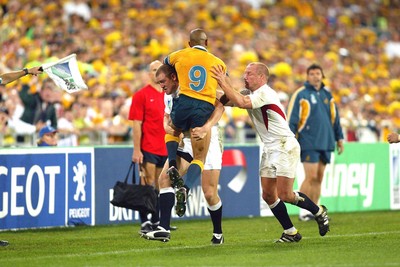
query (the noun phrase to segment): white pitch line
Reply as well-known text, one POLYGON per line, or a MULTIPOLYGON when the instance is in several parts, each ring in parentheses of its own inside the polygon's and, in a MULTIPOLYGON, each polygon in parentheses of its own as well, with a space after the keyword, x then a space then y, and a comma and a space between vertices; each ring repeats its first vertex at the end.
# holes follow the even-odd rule
MULTIPOLYGON (((371 232, 355 234, 337 235, 330 235, 328 232, 327 236, 322 237, 324 238, 330 238, 345 237, 349 237, 366 236, 380 235, 395 234, 400 234, 400 231, 386 231, 384 232, 371 232)), ((303 237, 306 239, 310 239, 319 238, 321 237, 303 237)))

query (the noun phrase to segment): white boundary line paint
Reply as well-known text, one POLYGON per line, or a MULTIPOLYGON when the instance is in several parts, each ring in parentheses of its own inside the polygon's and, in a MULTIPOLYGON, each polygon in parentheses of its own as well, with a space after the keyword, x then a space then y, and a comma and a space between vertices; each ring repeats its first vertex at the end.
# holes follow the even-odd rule
MULTIPOLYGON (((112 251, 100 252, 89 253, 89 252, 80 253, 76 253, 61 255, 57 255, 54 257, 60 258, 83 257, 87 257, 109 255, 117 255, 133 253, 141 253, 150 251, 175 250, 200 249, 198 248, 212 247, 211 243, 206 245, 192 246, 177 246, 155 247, 151 247, 143 249, 133 249, 112 251)), ((400 234, 400 231, 387 231, 383 232, 372 232, 356 234, 342 235, 330 235, 322 237, 303 237, 303 239, 337 238, 350 237, 358 237, 379 235, 400 234)), ((16 261, 20 260, 27 263, 30 259, 35 260, 46 259, 50 259, 55 258, 52 256, 39 256, 35 257, 28 257, 14 258, 10 261, 16 261)), ((395 262, 385 263, 383 262, 378 265, 383 266, 400 266, 400 262, 395 262)), ((257 243, 272 243, 276 240, 266 239, 268 240, 264 240, 254 241, 257 243)), ((349 267, 356 266, 350 264, 335 264, 335 266, 349 267)), ((239 245, 236 243, 234 244, 224 244, 221 246, 230 246, 239 245)), ((366 263, 362 266, 376 266, 376 264, 370 264, 366 263)), ((157 242, 162 243, 161 241, 155 240, 150 240, 147 242, 157 242)), ((277 267, 286 267, 285 265, 274 265, 277 267)), ((296 265, 298 267, 309 266, 311 265, 296 265)), ((326 265, 318 265, 321 266, 332 266, 328 264, 326 265)), ((10 260, 5 259, 5 263, 10 260)), ((0 264, 2 260, 0 257, 0 264)), ((175 241, 169 241, 170 243, 175 241)), ((291 267, 293 266, 286 266, 291 267)))

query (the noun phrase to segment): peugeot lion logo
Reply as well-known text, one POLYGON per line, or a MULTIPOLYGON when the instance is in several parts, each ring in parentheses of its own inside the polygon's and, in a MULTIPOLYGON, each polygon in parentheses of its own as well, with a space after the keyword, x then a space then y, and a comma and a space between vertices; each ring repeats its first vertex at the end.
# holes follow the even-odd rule
POLYGON ((81 196, 80 200, 82 201, 86 201, 86 193, 85 189, 86 181, 86 174, 87 166, 81 161, 79 161, 76 166, 73 166, 73 170, 75 174, 73 178, 73 182, 77 183, 76 191, 74 196, 74 200, 77 201, 79 200, 79 196, 81 196))

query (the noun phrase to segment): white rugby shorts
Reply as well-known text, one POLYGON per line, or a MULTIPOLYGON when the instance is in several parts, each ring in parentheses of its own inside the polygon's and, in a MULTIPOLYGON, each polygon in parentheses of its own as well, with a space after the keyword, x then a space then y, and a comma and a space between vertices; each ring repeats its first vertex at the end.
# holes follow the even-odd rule
MULTIPOLYGON (((219 169, 219 171, 222 167, 222 141, 220 138, 218 126, 213 126, 211 130, 211 137, 209 149, 206 158, 204 165, 204 170, 210 170, 219 169)), ((193 153, 190 138, 186 137, 183 140, 183 146, 179 146, 178 151, 190 154, 191 157, 193 157, 193 153)))
POLYGON ((274 145, 264 144, 263 152, 260 164, 260 177, 275 178, 278 176, 284 176, 290 178, 295 178, 297 166, 300 160, 300 145, 295 137, 282 137, 279 143, 274 145))

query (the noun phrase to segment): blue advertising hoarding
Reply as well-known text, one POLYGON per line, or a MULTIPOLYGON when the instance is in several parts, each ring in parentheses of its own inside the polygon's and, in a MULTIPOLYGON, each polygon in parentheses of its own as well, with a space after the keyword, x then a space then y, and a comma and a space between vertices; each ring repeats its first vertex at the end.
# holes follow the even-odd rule
POLYGON ((45 148, 41 149, 0 150, 0 229, 16 229, 48 227, 81 224, 94 225, 94 197, 93 148, 45 148))

